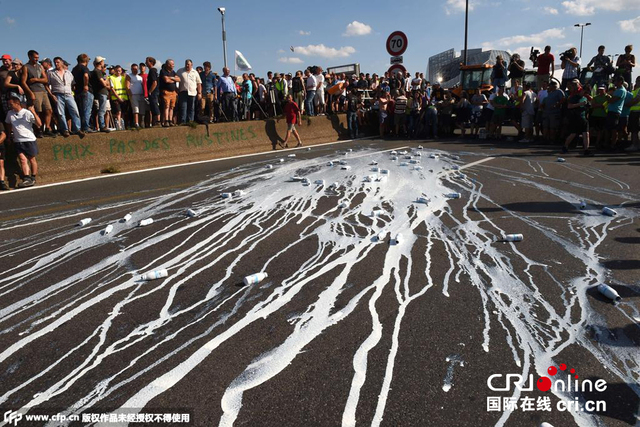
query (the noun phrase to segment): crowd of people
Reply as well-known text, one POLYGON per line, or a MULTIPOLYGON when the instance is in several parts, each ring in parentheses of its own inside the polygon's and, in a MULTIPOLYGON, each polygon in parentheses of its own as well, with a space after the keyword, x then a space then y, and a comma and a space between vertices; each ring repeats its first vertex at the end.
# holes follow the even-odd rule
POLYGON ((627 46, 615 65, 602 46, 586 67, 593 72, 588 82, 580 81, 580 60, 574 47, 559 55, 563 72, 561 81, 554 80, 555 58, 549 46, 532 60, 538 71, 534 84, 524 81, 525 63, 516 53, 508 62, 498 56, 491 73, 492 91, 445 90, 438 82, 431 83, 418 71, 414 75, 325 72, 319 65, 291 74, 268 72, 265 80, 250 73, 232 77, 228 68, 223 68, 221 76, 214 72, 210 61, 196 67, 188 58, 178 70, 174 60, 168 59, 161 65, 151 56, 143 62, 130 64, 129 68, 107 65, 105 57, 79 54, 73 66, 60 57, 42 59, 36 50, 29 51, 27 64, 8 54, 3 55, 0 70, 0 116, 4 125, 0 130, 0 189, 7 190, 4 167, 7 140, 14 144, 23 178, 18 188, 35 185, 37 171, 37 138, 76 135, 156 126, 169 127, 188 124, 260 119, 284 115, 289 125, 284 147, 292 133, 301 146, 300 137, 295 128, 303 116, 345 113, 351 138, 358 137, 363 126, 378 128, 380 136, 419 138, 451 137, 457 128, 462 137, 501 138, 503 125, 513 125, 518 131, 522 142, 532 142, 536 137, 550 143, 561 143, 566 151, 578 136, 582 138, 586 156, 594 153, 588 148, 592 141, 599 148, 612 150, 639 149, 638 131, 640 114, 640 77, 632 85, 632 72, 636 64, 632 46, 627 46), (629 137, 633 146, 627 148, 629 137))

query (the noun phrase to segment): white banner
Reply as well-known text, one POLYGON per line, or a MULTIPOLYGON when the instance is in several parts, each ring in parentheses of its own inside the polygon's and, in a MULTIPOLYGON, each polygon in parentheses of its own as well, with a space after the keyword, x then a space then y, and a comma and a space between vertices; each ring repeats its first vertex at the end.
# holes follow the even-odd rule
POLYGON ((240 52, 236 50, 235 53, 235 70, 238 71, 247 71, 252 69, 251 65, 248 62, 241 52, 240 52))

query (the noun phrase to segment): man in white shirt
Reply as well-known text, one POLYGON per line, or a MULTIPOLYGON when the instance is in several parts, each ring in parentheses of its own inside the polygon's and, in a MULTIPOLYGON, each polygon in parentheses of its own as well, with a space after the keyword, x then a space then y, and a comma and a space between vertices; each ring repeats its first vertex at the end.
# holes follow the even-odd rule
POLYGON ((533 131, 535 115, 535 108, 536 96, 531 88, 531 84, 527 82, 524 86, 525 91, 523 92, 521 127, 525 133, 525 137, 519 142, 528 143, 533 142, 533 131))
POLYGON ((185 62, 185 67, 177 71, 178 78, 180 76, 178 103, 180 110, 180 123, 184 124, 195 120, 195 108, 196 100, 201 100, 202 82, 198 73, 193 67, 193 63, 189 58, 185 62))
POLYGON ((315 96, 314 101, 314 110, 317 115, 323 115, 325 111, 325 78, 322 72, 322 67, 317 66, 314 75, 317 84, 315 96))
POLYGON ((548 94, 547 87, 548 89, 548 81, 543 80, 536 97, 536 104, 537 108, 535 126, 537 138, 542 134, 543 114, 542 104, 544 100, 548 94))
POLYGON ((411 79, 411 89, 414 91, 418 90, 421 88, 422 84, 422 79, 419 72, 417 72, 415 73, 415 77, 412 81, 411 79))
POLYGON ((10 93, 7 103, 9 110, 6 116, 5 122, 7 126, 6 133, 12 139, 14 146, 22 172, 23 180, 18 186, 18 188, 32 187, 35 184, 38 167, 36 159, 38 152, 38 148, 35 135, 33 129, 33 125, 41 127, 42 123, 33 106, 31 106, 27 109, 22 108, 21 101, 18 94, 10 93))
POLYGON ((315 76, 311 74, 308 68, 305 72, 305 82, 306 96, 303 110, 306 115, 311 116, 315 116, 314 101, 316 94, 318 83, 315 76))
POLYGON ((134 63, 131 66, 131 72, 127 74, 126 78, 127 84, 127 88, 129 92, 129 98, 134 121, 134 127, 140 129, 139 119, 140 117, 144 118, 147 110, 147 102, 144 97, 143 78, 138 73, 139 69, 138 64, 134 63))

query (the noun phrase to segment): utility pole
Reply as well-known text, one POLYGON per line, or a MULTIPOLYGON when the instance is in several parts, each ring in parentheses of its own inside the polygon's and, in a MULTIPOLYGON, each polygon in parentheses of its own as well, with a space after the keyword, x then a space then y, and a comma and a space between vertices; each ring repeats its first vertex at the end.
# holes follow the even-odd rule
POLYGON ((584 27, 592 25, 590 24, 592 23, 579 24, 579 23, 574 25, 575 27, 579 27, 581 28, 581 32, 580 51, 580 58, 582 58, 583 43, 583 39, 584 27))
POLYGON ((224 67, 228 69, 227 62, 226 41, 225 19, 225 13, 226 9, 223 7, 219 7, 218 10, 221 14, 222 24, 222 33, 223 47, 224 63, 224 67))
POLYGON ((468 38, 468 18, 469 4, 469 0, 466 0, 465 15, 465 27, 464 44, 464 48, 463 65, 467 66, 467 52, 468 44, 467 46, 468 38))

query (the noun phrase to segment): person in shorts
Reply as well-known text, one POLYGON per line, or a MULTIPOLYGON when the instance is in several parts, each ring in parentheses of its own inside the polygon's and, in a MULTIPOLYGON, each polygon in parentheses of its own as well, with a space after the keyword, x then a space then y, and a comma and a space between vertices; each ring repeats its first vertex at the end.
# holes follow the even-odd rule
POLYGON ((6 181, 5 170, 4 165, 4 161, 6 157, 6 135, 4 130, 4 126, 2 122, 0 122, 0 191, 6 191, 10 189, 6 181))
POLYGON ((301 111, 298 105, 293 101, 293 97, 291 93, 288 93, 285 98, 286 103, 284 107, 284 111, 287 123, 287 131, 286 136, 283 142, 278 144, 283 148, 288 148, 288 140, 292 133, 296 138, 298 142, 296 147, 300 147, 303 145, 301 141, 300 137, 295 127, 296 123, 300 123, 301 119, 301 111))
POLYGON ((12 136, 12 140, 16 151, 18 155, 18 160, 21 168, 23 180, 18 186, 18 188, 25 188, 35 185, 38 168, 36 157, 38 154, 38 148, 33 128, 33 125, 40 127, 42 123, 33 106, 26 109, 22 107, 19 97, 11 95, 8 101, 8 105, 10 109, 4 122, 8 125, 7 134, 12 136))
POLYGON ((567 110, 568 128, 569 134, 562 148, 562 153, 568 153, 570 144, 577 135, 581 134, 583 138, 584 156, 592 156, 593 154, 589 149, 590 142, 589 125, 586 116, 586 111, 588 103, 587 99, 582 93, 578 83, 572 82, 568 84, 569 94, 567 102, 567 110))
POLYGON ((51 122, 53 113, 46 88, 49 84, 46 71, 42 65, 38 62, 39 58, 39 53, 31 49, 28 53, 29 61, 22 70, 21 81, 27 100, 27 105, 35 107, 36 113, 42 117, 46 126, 45 136, 56 136, 51 130, 51 122))
POLYGON ((496 95, 490 102, 494 108, 494 111, 491 122, 491 128, 489 132, 492 138, 500 138, 502 129, 502 126, 505 119, 508 106, 509 99, 504 95, 504 87, 500 86, 496 95))

